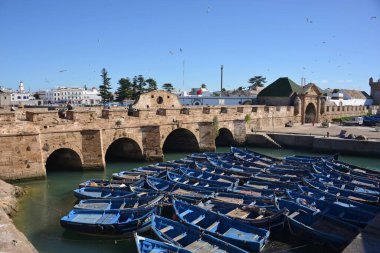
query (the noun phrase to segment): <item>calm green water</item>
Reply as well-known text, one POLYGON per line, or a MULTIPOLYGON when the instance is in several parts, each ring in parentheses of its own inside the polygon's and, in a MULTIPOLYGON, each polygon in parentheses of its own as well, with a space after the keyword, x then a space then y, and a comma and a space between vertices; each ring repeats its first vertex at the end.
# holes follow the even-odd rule
MULTIPOLYGON (((107 164, 107 169, 103 172, 56 172, 48 174, 47 180, 35 181, 22 183, 18 184, 28 189, 28 194, 20 200, 19 211, 13 220, 16 225, 27 237, 33 244, 39 252, 45 253, 52 252, 57 253, 78 252, 85 253, 106 252, 110 253, 125 252, 136 252, 133 240, 121 238, 117 240, 113 238, 94 237, 81 235, 62 229, 59 222, 60 218, 71 210, 76 200, 71 191, 76 188, 80 182, 93 178, 109 178, 112 173, 149 164, 144 162, 134 163, 130 162, 128 163, 115 163, 107 164)), ((380 169, 380 159, 356 157, 350 156, 342 156, 340 159, 347 162, 372 169, 380 169)), ((289 150, 259 149, 257 147, 256 151, 279 157, 296 154, 310 154, 312 153, 289 150)), ((296 243, 292 246, 282 242, 275 242, 265 248, 265 252, 272 252, 300 245, 296 243)), ((188 154, 182 153, 172 153, 165 155, 165 160, 179 159, 188 154)), ((227 152, 228 148, 218 148, 217 152, 227 152)), ((301 248, 297 251, 309 252, 308 248, 301 248)))

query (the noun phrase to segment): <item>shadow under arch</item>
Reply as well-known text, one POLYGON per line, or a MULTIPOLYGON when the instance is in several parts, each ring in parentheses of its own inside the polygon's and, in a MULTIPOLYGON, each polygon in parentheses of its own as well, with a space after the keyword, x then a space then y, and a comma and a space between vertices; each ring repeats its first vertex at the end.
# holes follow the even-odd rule
POLYGON ((232 132, 229 129, 225 128, 220 128, 219 131, 219 133, 216 139, 215 140, 215 145, 218 147, 229 147, 234 145, 234 140, 232 132))
POLYGON ((190 130, 183 128, 178 128, 180 129, 176 129, 169 134, 166 138, 163 145, 163 152, 199 152, 200 150, 199 144, 196 137, 190 130))
POLYGON ((67 148, 60 148, 51 153, 47 159, 45 164, 46 172, 61 171, 76 171, 81 170, 83 169, 83 165, 80 157, 78 153, 71 149, 67 148))
POLYGON ((116 161, 120 162, 127 161, 139 161, 143 160, 143 154, 142 150, 137 142, 132 139, 128 138, 119 138, 111 143, 107 149, 105 157, 105 162, 116 161))
POLYGON ((316 121, 316 109, 314 104, 313 103, 309 103, 306 108, 305 113, 305 123, 312 123, 316 121))

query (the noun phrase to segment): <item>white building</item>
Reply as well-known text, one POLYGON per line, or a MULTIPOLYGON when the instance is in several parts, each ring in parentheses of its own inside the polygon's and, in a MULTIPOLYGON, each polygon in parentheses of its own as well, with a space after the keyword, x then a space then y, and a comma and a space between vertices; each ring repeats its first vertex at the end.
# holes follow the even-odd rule
POLYGON ((60 87, 59 87, 58 88, 47 91, 44 100, 48 103, 52 104, 67 103, 69 102, 74 105, 95 105, 101 103, 101 98, 98 91, 95 87, 90 90, 86 90, 83 88, 60 87))
POLYGON ((10 105, 14 106, 25 105, 40 105, 41 101, 35 99, 35 98, 30 92, 26 91, 23 82, 20 82, 19 85, 18 90, 14 91, 11 89, 1 88, 2 98, 4 99, 1 105, 10 105), (11 99, 10 100, 9 99, 7 103, 6 100, 7 97, 11 99))
POLYGON ((326 100, 336 105, 337 106, 369 106, 373 104, 373 101, 368 94, 362 91, 343 89, 340 90, 331 94, 331 97, 326 100))

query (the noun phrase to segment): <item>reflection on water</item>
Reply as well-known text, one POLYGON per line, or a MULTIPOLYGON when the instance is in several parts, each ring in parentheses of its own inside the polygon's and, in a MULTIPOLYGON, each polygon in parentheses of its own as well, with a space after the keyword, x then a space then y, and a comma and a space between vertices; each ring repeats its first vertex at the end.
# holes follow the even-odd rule
MULTIPOLYGON (((33 244, 39 252, 60 252, 64 253, 71 252, 91 253, 100 252, 107 252, 111 253, 122 252, 136 252, 135 246, 133 241, 129 239, 117 238, 94 237, 75 233, 62 229, 59 223, 60 218, 71 210, 77 199, 72 195, 72 190, 76 188, 80 182, 93 178, 108 178, 112 173, 150 164, 145 162, 130 162, 128 163, 117 163, 107 164, 106 171, 96 172, 59 172, 49 173, 47 180, 20 183, 19 185, 27 187, 28 193, 20 202, 19 211, 13 220, 16 225, 27 237, 33 244)), ((345 156, 340 158, 341 160, 369 168, 376 169, 380 169, 380 159, 352 157, 345 156)), ((256 151, 279 157, 294 154, 310 154, 310 153, 291 150, 286 150, 264 149, 255 149, 256 151)), ((290 247, 289 245, 280 242, 276 242, 265 249, 265 252, 269 252, 290 247)), ((178 159, 184 157, 187 153, 172 153, 165 156, 165 160, 178 159)), ((218 148, 217 152, 227 152, 228 148, 218 148)), ((301 248, 296 252, 307 251, 311 249, 301 248)), ((151 232, 147 232, 150 237, 154 236, 151 232)))

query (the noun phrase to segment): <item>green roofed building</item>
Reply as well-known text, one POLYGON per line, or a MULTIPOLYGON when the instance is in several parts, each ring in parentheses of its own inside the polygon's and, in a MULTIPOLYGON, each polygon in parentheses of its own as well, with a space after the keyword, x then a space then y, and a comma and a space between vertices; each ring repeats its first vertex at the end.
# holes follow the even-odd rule
POLYGON ((271 84, 266 87, 258 94, 257 99, 259 104, 263 104, 269 106, 294 106, 294 111, 295 115, 301 115, 301 123, 315 123, 319 121, 320 115, 322 113, 324 113, 324 105, 321 100, 322 94, 322 90, 312 83, 310 83, 304 86, 300 86, 293 81, 287 77, 281 77, 271 84))
POLYGON ((294 100, 298 93, 302 92, 303 88, 287 77, 281 77, 266 87, 258 94, 257 98, 259 104, 271 105, 275 106, 284 105, 294 105, 294 100))

